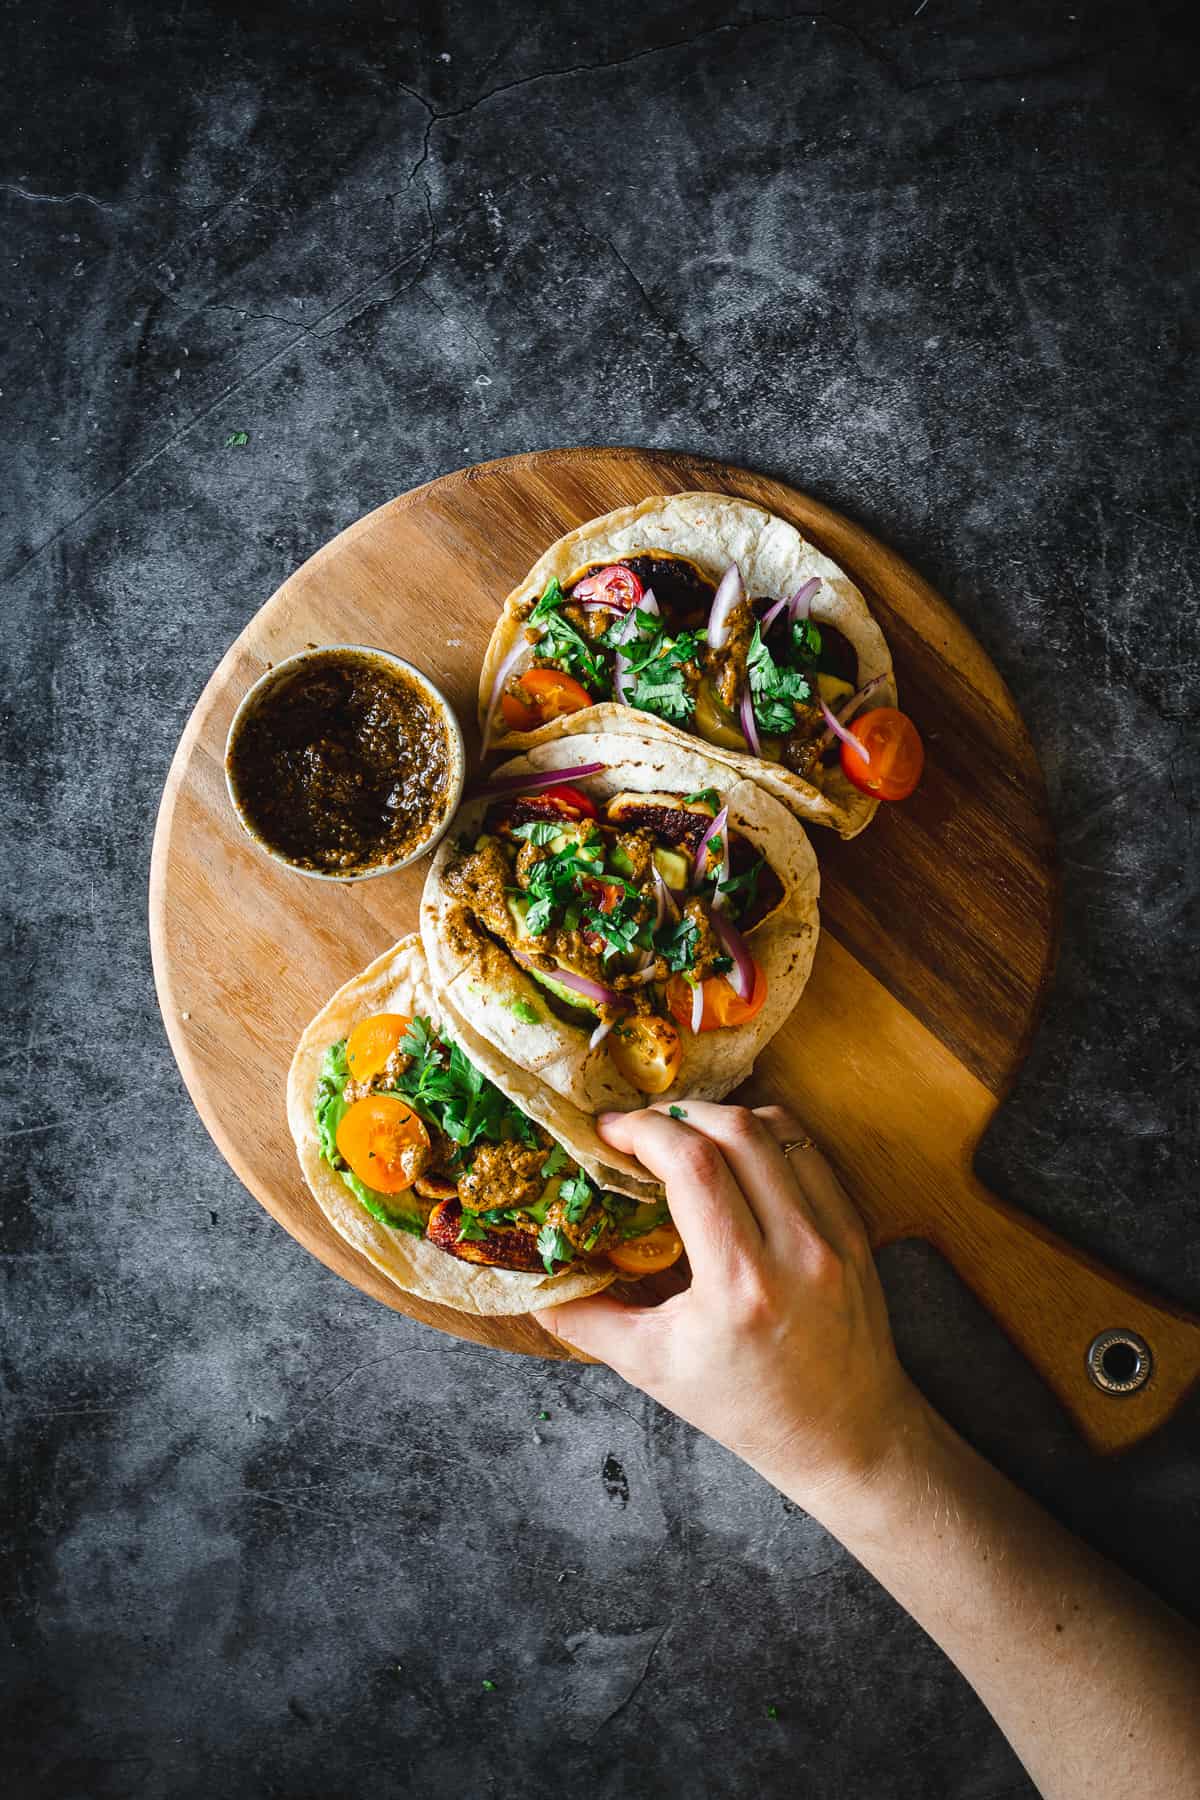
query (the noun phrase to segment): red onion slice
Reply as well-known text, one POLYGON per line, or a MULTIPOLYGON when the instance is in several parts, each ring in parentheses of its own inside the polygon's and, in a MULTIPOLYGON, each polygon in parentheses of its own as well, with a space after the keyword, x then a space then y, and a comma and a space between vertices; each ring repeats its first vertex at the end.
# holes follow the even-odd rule
MULTIPOLYGON (((882 673, 874 677, 847 699, 836 711, 837 720, 844 725, 859 711, 867 699, 877 691, 887 679, 886 673, 882 673)), ((825 749, 833 740, 835 733, 827 728, 818 741, 816 747, 819 752, 825 749)))
POLYGON ((728 976, 730 983, 738 997, 745 1001, 750 999, 753 991, 755 976, 755 966, 751 955, 741 935, 719 907, 713 907, 711 915, 715 930, 734 965, 728 976))
MULTIPOLYGON (((728 815, 728 806, 723 806, 704 833, 696 852, 694 863, 694 879, 696 886, 703 880, 707 872, 707 851, 710 840, 724 829, 728 815)), ((718 880, 722 882, 728 878, 728 846, 727 839, 723 839, 722 852, 722 872, 718 880)))
POLYGON ((739 713, 742 730, 752 754, 757 757, 761 756, 761 746, 754 714, 751 688, 748 680, 742 692, 739 713))
MULTIPOLYGON (((523 630, 516 644, 504 659, 497 673, 489 703, 483 730, 481 746, 481 760, 488 755, 497 711, 499 707, 504 687, 515 665, 522 656, 531 652, 537 640, 529 641, 523 630)), ((539 631, 538 638, 542 635, 539 631)))
MULTIPOLYGON (((623 624, 617 628, 616 637, 620 643, 628 642, 637 625, 637 611, 642 610, 658 615, 659 609, 652 589, 646 589, 638 607, 628 611, 623 624)), ((625 705, 631 705, 628 692, 629 663, 618 648, 614 657, 614 693, 618 702, 625 705)))
POLYGON ((481 798, 502 796, 520 792, 534 792, 540 789, 578 781, 604 771, 609 766, 601 762, 592 762, 550 771, 532 771, 524 775, 498 777, 476 792, 473 797, 481 798))
POLYGON ((702 983, 697 982, 693 988, 690 1028, 692 1033, 697 1035, 700 1031, 704 1006, 704 999, 702 983))
MULTIPOLYGON (((625 1009, 630 1003, 614 990, 557 966, 551 978, 563 986, 599 1004, 625 1009)), ((528 969, 535 968, 530 959, 514 948, 510 952, 520 965, 528 969)))
POLYGON ((717 588, 710 611, 707 628, 707 644, 714 649, 723 648, 725 641, 725 628, 729 615, 738 604, 745 600, 746 593, 739 567, 735 562, 728 567, 717 588))
POLYGON ((785 597, 775 602, 759 622, 761 636, 765 637, 775 619, 782 610, 790 605, 789 598, 785 597))
POLYGON ((860 739, 842 724, 822 698, 820 702, 821 710, 826 722, 827 729, 843 742, 851 746, 869 767, 870 755, 860 739))
POLYGON ((810 605, 821 585, 821 579, 814 577, 807 580, 788 601, 789 622, 793 624, 809 616, 810 605))
POLYGON ((590 1035, 588 1044, 589 1050, 596 1048, 604 1039, 612 1029, 615 1020, 611 1019, 601 1021, 590 1035))

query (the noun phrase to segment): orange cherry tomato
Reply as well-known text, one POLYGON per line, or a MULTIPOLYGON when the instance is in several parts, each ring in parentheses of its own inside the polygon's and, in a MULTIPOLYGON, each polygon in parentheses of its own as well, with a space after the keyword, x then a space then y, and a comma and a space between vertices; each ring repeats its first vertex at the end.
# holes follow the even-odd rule
POLYGON ((506 689, 502 692, 500 704, 501 713, 505 723, 513 731, 533 731, 541 721, 537 707, 533 704, 522 699, 519 692, 506 689))
POLYGON ((591 798, 576 788, 566 783, 541 791, 539 798, 553 801, 562 808, 570 808, 581 817, 596 819, 598 815, 597 808, 591 798))
POLYGON ((673 1224, 665 1224, 654 1228, 643 1235, 625 1240, 609 1249, 607 1253, 610 1262, 622 1271, 636 1277, 657 1273, 673 1265, 682 1254, 683 1244, 673 1224))
POLYGON ((399 1193, 410 1187, 426 1161, 421 1152, 429 1150, 429 1138, 423 1122, 400 1098, 390 1095, 372 1095, 352 1103, 336 1128, 336 1147, 355 1175, 369 1188, 385 1194, 399 1193))
POLYGON ((841 742, 841 767, 848 780, 857 788, 873 797, 888 801, 900 801, 911 795, 920 778, 924 763, 923 744, 915 726, 908 716, 893 707, 880 707, 862 714, 850 724, 849 728, 867 751, 869 760, 865 762, 852 745, 841 742))
POLYGON ((346 1058, 351 1076, 357 1082, 368 1081, 382 1070, 405 1035, 411 1023, 411 1016, 389 1013, 379 1013, 358 1021, 347 1039, 346 1058))
POLYGON ((602 601, 613 607, 627 612, 638 606, 644 595, 644 586, 637 574, 623 564, 612 564, 578 581, 572 589, 570 597, 573 602, 602 601))
MULTIPOLYGON (((755 1017, 764 1005, 767 994, 767 981, 761 966, 756 964, 753 988, 749 1000, 740 997, 725 976, 710 976, 702 982, 703 1010, 699 1030, 703 1032, 721 1028, 742 1025, 755 1017)), ((690 1032, 694 989, 682 975, 673 975, 667 985, 666 998, 670 1011, 683 1027, 690 1032)))
POLYGON ((583 685, 561 670, 550 667, 537 667, 526 671, 512 689, 504 692, 501 697, 501 710, 506 721, 516 730, 529 730, 555 717, 580 711, 594 703, 583 685))
POLYGON ((678 1030, 670 1020, 651 1014, 634 1014, 617 1022, 607 1039, 611 1059, 620 1074, 642 1093, 659 1094, 665 1092, 675 1080, 682 1058, 682 1044, 678 1030))

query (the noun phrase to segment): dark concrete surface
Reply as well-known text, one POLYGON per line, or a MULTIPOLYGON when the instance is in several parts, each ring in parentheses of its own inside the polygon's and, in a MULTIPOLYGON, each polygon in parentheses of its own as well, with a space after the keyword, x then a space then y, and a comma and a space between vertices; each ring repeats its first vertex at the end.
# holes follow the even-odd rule
MULTIPOLYGON (((1012 1800, 1033 1790, 979 1705, 941 1655, 824 1533, 735 1462, 601 1370, 541 1366, 448 1341, 372 1304, 307 1257, 237 1185, 192 1112, 159 1026, 148 963, 144 887, 155 806, 178 733, 214 662, 267 593, 328 536, 396 492, 467 461, 542 445, 610 441, 686 447, 777 472, 853 515, 909 556, 978 632, 1017 693, 1046 768, 1065 866, 1065 932, 1058 983, 1033 1060, 985 1148, 983 1174, 1001 1192, 1158 1289, 1200 1309, 1196 1071, 1197 851, 1196 65, 1187 5, 931 0, 756 13, 723 4, 461 5, 0 2, 5 71, 0 157, 4 627, 4 1613, 4 1791, 15 1796, 838 1796, 840 1800, 1012 1800)), ((904 1357, 950 1418, 1065 1518, 1188 1611, 1200 1611, 1196 1400, 1152 1443, 1110 1466, 1089 1458, 1034 1377, 932 1253, 907 1245, 882 1259, 904 1357)))

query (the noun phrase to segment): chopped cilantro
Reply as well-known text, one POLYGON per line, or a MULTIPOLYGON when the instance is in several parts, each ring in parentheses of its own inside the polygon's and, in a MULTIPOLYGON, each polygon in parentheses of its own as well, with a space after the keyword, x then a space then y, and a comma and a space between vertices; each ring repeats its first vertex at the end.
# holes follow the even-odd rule
POLYGON ((542 936, 549 929, 554 909, 554 898, 550 895, 544 895, 533 900, 524 914, 524 923, 527 934, 534 936, 542 936))
POLYGON ((509 1009, 517 1019, 532 1026, 541 1022, 541 1015, 536 1007, 528 1000, 522 997, 518 997, 509 1003, 509 1009))
POLYGON ((698 930, 695 921, 685 917, 675 926, 659 944, 658 948, 666 960, 669 971, 677 973, 686 972, 692 968, 696 957, 698 930))
POLYGON ((747 663, 755 720, 762 730, 778 735, 787 735, 795 726, 794 702, 811 700, 812 690, 807 677, 799 671, 779 667, 762 639, 760 627, 756 624, 748 656, 747 663))
POLYGON ((394 1090, 422 1117, 440 1130, 454 1143, 464 1148, 481 1139, 499 1142, 515 1138, 529 1143, 533 1128, 522 1112, 475 1066, 457 1044, 445 1044, 436 1036, 428 1019, 418 1015, 412 1018, 400 1048, 414 1060, 398 1079, 394 1090))
POLYGON ((620 912, 605 913, 588 908, 583 915, 585 925, 605 942, 604 957, 606 961, 618 952, 627 953, 632 949, 639 927, 637 920, 621 916, 620 912))
POLYGON ((478 1241, 486 1239, 487 1233, 478 1215, 464 1208, 461 1215, 461 1226, 457 1241, 478 1241))
POLYGON ((687 1115, 686 1111, 683 1107, 673 1103, 668 1109, 669 1116, 674 1119, 682 1121, 687 1119, 687 1115))
POLYGON ((684 796, 684 804, 704 803, 711 807, 715 816, 719 798, 718 792, 715 788, 709 787, 688 795, 684 796))
POLYGON ((558 1228, 545 1223, 539 1231, 537 1239, 537 1249, 547 1273, 554 1274, 556 1263, 568 1263, 574 1259, 574 1249, 566 1235, 558 1228))
POLYGON ((530 626, 541 627, 546 644, 554 661, 568 672, 578 677, 592 691, 601 696, 607 695, 610 687, 609 675, 603 662, 580 632, 559 611, 566 598, 557 578, 551 578, 529 617, 530 626))

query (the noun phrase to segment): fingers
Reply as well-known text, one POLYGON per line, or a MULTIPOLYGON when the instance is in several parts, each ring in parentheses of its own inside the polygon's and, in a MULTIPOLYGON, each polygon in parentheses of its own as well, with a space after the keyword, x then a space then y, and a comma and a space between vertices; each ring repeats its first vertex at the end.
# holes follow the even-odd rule
POLYGON ((628 1114, 605 1114, 597 1121, 601 1136, 615 1147, 637 1157, 650 1172, 663 1180, 672 1216, 687 1250, 694 1282, 727 1281, 735 1265, 761 1252, 762 1232, 716 1141, 695 1128, 655 1109, 628 1114))
POLYGON ((717 1144, 765 1238, 784 1231, 794 1233, 800 1219, 819 1229, 815 1214, 809 1206, 802 1186, 779 1145, 784 1142, 757 1113, 737 1105, 689 1100, 680 1108, 690 1126, 717 1144))
MULTIPOLYGON (((804 1193, 806 1202, 826 1239, 839 1250, 866 1249, 868 1244, 863 1221, 827 1160, 815 1144, 810 1143, 802 1149, 794 1149, 786 1159, 804 1193)), ((801 1122, 786 1109, 774 1105, 756 1109, 758 1118, 780 1145, 808 1136, 801 1122)))
POLYGON ((635 1365, 639 1325, 645 1309, 624 1303, 606 1294, 596 1295, 533 1312, 532 1316, 549 1334, 620 1371, 625 1366, 635 1365))

